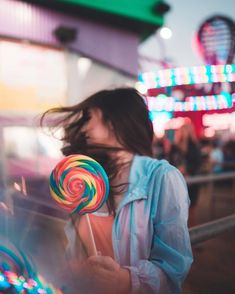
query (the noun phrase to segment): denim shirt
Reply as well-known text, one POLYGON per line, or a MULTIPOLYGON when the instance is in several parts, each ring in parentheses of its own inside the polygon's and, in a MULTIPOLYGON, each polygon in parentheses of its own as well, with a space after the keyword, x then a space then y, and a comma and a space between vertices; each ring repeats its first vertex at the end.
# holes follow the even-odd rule
POLYGON ((192 254, 189 234, 187 225, 189 202, 188 194, 185 180, 179 171, 165 160, 159 160, 144 156, 135 155, 130 170, 128 189, 117 209, 112 232, 112 240, 115 259, 121 266, 129 269, 131 274, 132 293, 181 293, 181 286, 190 268, 193 259, 192 254))

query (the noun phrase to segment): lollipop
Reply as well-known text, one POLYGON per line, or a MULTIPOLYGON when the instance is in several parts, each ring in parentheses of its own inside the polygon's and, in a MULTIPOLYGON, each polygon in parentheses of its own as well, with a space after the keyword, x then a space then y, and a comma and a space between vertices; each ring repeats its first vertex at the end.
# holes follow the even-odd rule
MULTIPOLYGON (((109 193, 109 184, 107 175, 101 165, 93 159, 87 156, 79 154, 68 156, 61 160, 52 171, 50 177, 50 184, 49 182, 51 196, 56 201, 57 205, 70 213, 77 213, 82 215, 85 214, 87 219, 89 229, 92 241, 94 243, 94 239, 89 219, 87 213, 95 212, 97 210, 103 205, 107 198, 109 193)), ((95 245, 93 243, 94 251, 96 253, 95 245)))
POLYGON ((61 160, 52 171, 50 177, 50 192, 52 197, 59 206, 70 213, 75 212, 81 214, 90 213, 99 209, 104 203, 108 197, 109 189, 108 177, 100 164, 93 159, 87 156, 78 154, 79 155, 70 155, 61 160))

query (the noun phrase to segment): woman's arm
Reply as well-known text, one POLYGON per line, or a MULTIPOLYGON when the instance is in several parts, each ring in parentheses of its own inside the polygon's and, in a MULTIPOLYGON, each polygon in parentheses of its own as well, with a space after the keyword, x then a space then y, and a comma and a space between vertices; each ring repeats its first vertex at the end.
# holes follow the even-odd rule
MULTIPOLYGON (((176 294, 181 292, 181 286, 190 268, 192 261, 192 254, 189 234, 187 225, 189 201, 186 185, 183 177, 177 169, 173 168, 163 176, 158 201, 153 207, 157 206, 155 211, 154 226, 154 231, 150 256, 148 260, 141 260, 133 267, 129 268, 131 272, 133 292, 140 293, 172 293, 176 294)), ((156 180, 156 184, 152 192, 157 191, 157 186, 160 182, 156 180)))

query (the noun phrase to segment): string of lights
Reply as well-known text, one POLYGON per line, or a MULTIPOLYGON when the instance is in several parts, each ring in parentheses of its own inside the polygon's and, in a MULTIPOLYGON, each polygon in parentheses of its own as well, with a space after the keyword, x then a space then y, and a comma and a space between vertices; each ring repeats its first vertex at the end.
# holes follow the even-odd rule
POLYGON ((146 88, 153 88, 172 87, 180 85, 187 85, 211 83, 215 83, 234 82, 235 80, 235 64, 226 64, 222 65, 211 65, 188 67, 182 67, 169 69, 159 70, 157 73, 153 72, 140 73, 139 77, 139 81, 144 84, 146 88))
POLYGON ((185 101, 180 101, 176 98, 167 96, 163 94, 159 95, 156 97, 147 97, 147 103, 150 111, 168 111, 172 112, 177 111, 198 111, 215 110, 219 110, 223 109, 232 108, 233 104, 233 98, 234 94, 232 95, 227 92, 223 92, 219 95, 199 96, 190 96, 185 98, 185 101))

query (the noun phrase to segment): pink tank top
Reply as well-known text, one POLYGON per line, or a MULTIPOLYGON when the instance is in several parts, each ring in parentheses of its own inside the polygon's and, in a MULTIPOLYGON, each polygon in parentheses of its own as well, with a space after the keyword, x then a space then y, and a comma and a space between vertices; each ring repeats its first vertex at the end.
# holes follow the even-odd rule
MULTIPOLYGON (((113 258, 114 258, 114 256, 112 244, 112 229, 113 221, 114 219, 112 215, 105 215, 101 213, 96 213, 98 214, 89 214, 90 221, 97 250, 98 251, 104 256, 109 256, 113 258)), ((85 216, 81 216, 78 227, 79 236, 80 236, 82 242, 86 249, 88 256, 91 256, 93 251, 92 250, 92 242, 89 233, 87 221, 85 216)))

